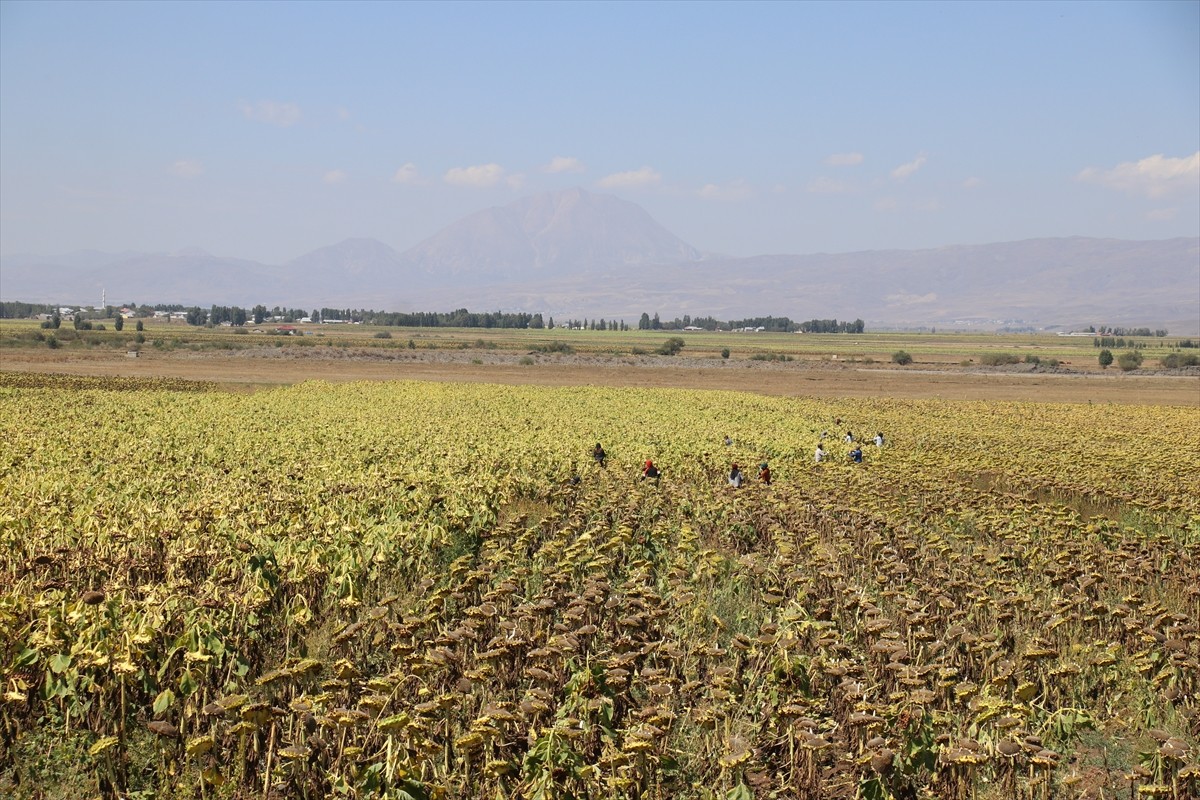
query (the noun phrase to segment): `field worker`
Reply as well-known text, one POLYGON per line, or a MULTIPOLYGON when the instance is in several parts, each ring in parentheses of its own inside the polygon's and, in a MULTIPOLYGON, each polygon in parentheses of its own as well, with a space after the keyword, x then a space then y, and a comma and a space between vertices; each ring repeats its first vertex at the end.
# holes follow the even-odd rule
POLYGON ((771 485, 771 472, 769 468, 768 463, 764 461, 760 463, 758 477, 761 482, 766 485, 771 485))
POLYGON ((651 479, 657 481, 661 474, 658 468, 653 464, 652 460, 647 459, 644 466, 642 476, 642 480, 651 479))
POLYGON ((728 480, 731 487, 739 489, 743 482, 743 475, 737 463, 733 463, 731 471, 728 480))
POLYGON ((826 453, 822 445, 819 443, 816 448, 814 455, 814 463, 820 463, 825 459, 826 453))
POLYGON ((878 447, 883 447, 884 443, 884 438, 882 432, 877 432, 874 438, 874 444, 878 447))
POLYGON ((843 440, 847 443, 854 443, 854 438, 852 432, 848 430, 843 440))
POLYGON ((733 442, 731 438, 727 435, 724 438, 724 444, 727 446, 731 446, 733 442))
POLYGON ((860 446, 856 446, 849 454, 849 458, 856 463, 862 463, 863 459, 863 454, 860 446))
POLYGON ((602 468, 606 468, 606 459, 607 455, 600 443, 597 443, 593 451, 592 456, 595 462, 602 468))

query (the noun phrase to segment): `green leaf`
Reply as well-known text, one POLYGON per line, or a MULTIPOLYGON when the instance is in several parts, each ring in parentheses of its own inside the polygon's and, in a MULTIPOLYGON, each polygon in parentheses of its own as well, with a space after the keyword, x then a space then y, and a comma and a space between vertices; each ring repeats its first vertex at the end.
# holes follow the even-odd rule
POLYGON ((739 783, 728 792, 725 796, 726 800, 753 800, 754 796, 752 790, 744 783, 739 783))
POLYGON ((49 662, 50 669, 56 674, 60 674, 69 668, 72 662, 72 657, 68 654, 59 653, 52 657, 49 662))
POLYGON ((159 694, 155 699, 152 707, 153 711, 156 715, 162 714, 174 703, 176 696, 170 689, 166 689, 159 694))

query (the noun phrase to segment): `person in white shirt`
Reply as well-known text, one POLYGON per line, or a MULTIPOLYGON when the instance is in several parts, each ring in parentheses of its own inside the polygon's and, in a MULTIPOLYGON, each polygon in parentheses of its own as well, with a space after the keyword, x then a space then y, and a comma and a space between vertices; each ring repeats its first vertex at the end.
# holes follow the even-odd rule
POLYGON ((826 453, 822 445, 818 444, 815 451, 814 456, 814 463, 821 463, 825 457, 826 453))

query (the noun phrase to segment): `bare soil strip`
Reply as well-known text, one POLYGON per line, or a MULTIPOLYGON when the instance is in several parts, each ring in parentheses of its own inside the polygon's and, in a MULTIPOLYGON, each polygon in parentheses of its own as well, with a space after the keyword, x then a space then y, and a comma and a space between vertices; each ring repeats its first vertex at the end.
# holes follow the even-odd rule
POLYGON ((305 381, 414 380, 557 386, 586 385, 732 390, 784 396, 930 398, 1000 401, 1025 401, 1151 405, 1200 406, 1200 377, 1109 372, 1101 374, 984 372, 978 369, 915 370, 861 367, 806 361, 775 365, 745 360, 628 358, 585 356, 539 357, 532 365, 494 358, 470 358, 469 352, 452 359, 438 353, 416 353, 399 360, 360 359, 311 349, 298 358, 250 358, 243 352, 144 352, 136 360, 113 352, 74 353, 11 351, 0 354, 0 369, 58 374, 183 378, 216 382, 233 391, 247 391, 305 381))

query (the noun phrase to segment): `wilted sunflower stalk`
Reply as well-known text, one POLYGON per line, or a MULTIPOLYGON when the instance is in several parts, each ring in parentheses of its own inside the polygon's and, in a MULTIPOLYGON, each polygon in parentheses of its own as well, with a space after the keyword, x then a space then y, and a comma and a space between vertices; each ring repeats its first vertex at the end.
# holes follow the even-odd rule
POLYGON ((79 768, 105 798, 144 790, 175 797, 602 798, 964 798, 1197 797, 1200 723, 1200 410, 1177 408, 878 400, 829 401, 666 390, 556 389, 409 383, 309 384, 239 396, 195 385, 78 380, 0 385, 0 678, 3 682, 0 792, 32 797, 44 743, 84 754, 79 768), (888 443, 854 465, 835 436, 827 463, 812 464, 812 447, 838 417, 858 431, 886 431, 888 443), (728 464, 770 461, 775 484, 727 488, 728 464), (664 467, 659 482, 637 480, 646 457, 664 467), (598 440, 610 454, 606 470, 588 458, 598 440))

